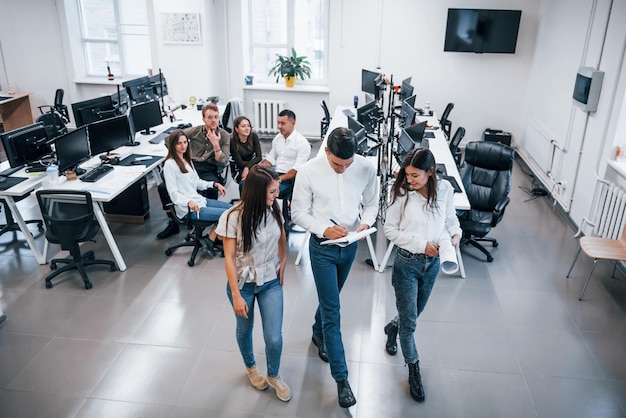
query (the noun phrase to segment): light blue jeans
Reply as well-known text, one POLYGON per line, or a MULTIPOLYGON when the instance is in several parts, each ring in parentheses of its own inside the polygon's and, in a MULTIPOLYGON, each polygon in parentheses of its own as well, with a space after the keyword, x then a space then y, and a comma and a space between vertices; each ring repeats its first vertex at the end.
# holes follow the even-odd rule
MULTIPOLYGON (((272 377, 279 375, 280 362, 282 351, 283 292, 282 286, 278 278, 259 286, 254 283, 246 283, 240 291, 248 306, 248 319, 236 315, 236 339, 245 365, 248 369, 256 364, 253 347, 253 333, 255 306, 255 299, 258 303, 262 323, 268 374, 272 377)), ((229 300, 233 305, 232 293, 227 283, 227 293, 229 300)))
POLYGON ((206 199, 206 206, 201 208, 199 215, 195 212, 191 212, 192 219, 197 219, 209 221, 217 221, 223 212, 231 207, 231 204, 225 202, 212 199, 206 199))
POLYGON ((357 246, 356 242, 345 247, 330 245, 321 245, 315 237, 311 236, 309 246, 310 260, 318 295, 319 304, 315 316, 315 322, 313 326, 313 334, 317 336, 323 335, 324 342, 326 347, 332 376, 338 382, 348 378, 348 372, 341 334, 340 321, 340 299, 339 294, 347 278, 356 254, 357 246))
POLYGON ((395 259, 392 275, 392 282, 395 292, 398 315, 399 338, 402 351, 406 364, 414 363, 419 360, 414 337, 417 319, 425 307, 430 295, 439 272, 440 265, 439 256, 427 257, 423 254, 412 254, 403 249, 399 249, 395 259))

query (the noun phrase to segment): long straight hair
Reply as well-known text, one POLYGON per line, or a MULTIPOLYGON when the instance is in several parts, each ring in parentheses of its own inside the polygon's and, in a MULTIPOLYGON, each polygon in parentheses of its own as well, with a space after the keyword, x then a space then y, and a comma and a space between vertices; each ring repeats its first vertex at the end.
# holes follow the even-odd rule
POLYGON ((193 167, 191 157, 191 153, 190 146, 188 146, 184 154, 182 160, 176 151, 176 146, 179 140, 180 136, 185 136, 183 130, 178 129, 173 131, 172 131, 168 137, 167 144, 168 152, 166 160, 171 158, 175 161, 182 173, 187 173, 185 162, 190 166, 193 167))
MULTIPOLYGON (((252 247, 253 242, 257 240, 257 233, 259 226, 267 221, 267 190, 273 180, 279 180, 279 176, 275 171, 268 167, 259 164, 252 167, 249 172, 244 184, 240 200, 233 210, 227 215, 229 216, 236 210, 241 212, 241 225, 243 240, 243 252, 249 252, 252 247)), ((278 204, 275 199, 270 209, 272 214, 280 228, 282 233, 283 228, 280 209, 278 204)))
POLYGON ((429 149, 418 148, 410 151, 403 161, 399 172, 395 181, 392 187, 392 204, 397 197, 406 195, 411 189, 407 181, 406 169, 409 165, 413 167, 430 173, 426 186, 426 207, 433 209, 437 208, 437 188, 436 165, 434 156, 429 149))
POLYGON ((249 150, 253 150, 252 138, 253 136, 252 125, 249 119, 245 116, 239 116, 234 119, 233 126, 233 131, 231 135, 232 139, 230 139, 235 141, 237 148, 245 147, 249 150), (246 142, 246 143, 241 142, 241 138, 239 134, 236 130, 239 126, 244 120, 250 124, 251 130, 246 142))

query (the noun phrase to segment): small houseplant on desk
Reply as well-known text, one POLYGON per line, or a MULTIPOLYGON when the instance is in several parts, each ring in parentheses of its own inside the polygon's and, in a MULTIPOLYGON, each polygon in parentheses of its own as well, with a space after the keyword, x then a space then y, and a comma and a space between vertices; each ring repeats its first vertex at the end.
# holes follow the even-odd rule
POLYGON ((292 48, 291 55, 278 55, 273 67, 269 71, 268 75, 276 76, 276 82, 278 83, 280 77, 284 77, 286 86, 289 87, 294 87, 296 77, 304 80, 311 77, 311 70, 310 63, 306 58, 306 56, 298 56, 294 48, 292 48))

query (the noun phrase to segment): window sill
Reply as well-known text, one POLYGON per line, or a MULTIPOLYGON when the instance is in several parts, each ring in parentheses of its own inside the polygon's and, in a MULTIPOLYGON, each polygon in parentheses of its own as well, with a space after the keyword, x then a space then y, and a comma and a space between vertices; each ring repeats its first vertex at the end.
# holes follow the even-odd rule
POLYGON ((133 79, 116 78, 113 80, 109 80, 105 77, 85 77, 81 78, 78 78, 73 81, 76 84, 99 85, 110 85, 115 86, 120 85, 124 82, 133 79))
POLYGON ((244 90, 271 91, 291 92, 306 93, 329 93, 329 89, 327 86, 313 85, 304 85, 296 83, 294 87, 289 88, 285 86, 284 82, 279 83, 263 84, 243 85, 244 90))

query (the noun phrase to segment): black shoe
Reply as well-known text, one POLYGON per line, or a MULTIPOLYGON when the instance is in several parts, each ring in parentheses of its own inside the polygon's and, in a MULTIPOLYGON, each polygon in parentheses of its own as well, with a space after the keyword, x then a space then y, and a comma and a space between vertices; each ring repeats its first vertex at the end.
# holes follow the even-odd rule
POLYGON ((201 238, 200 239, 200 245, 201 243, 203 249, 207 251, 210 255, 214 257, 215 256, 214 247, 214 240, 212 240, 206 236, 201 238))
POLYGON ((348 408, 356 404, 356 400, 348 382, 348 380, 345 380, 337 382, 338 395, 338 399, 339 405, 343 408, 348 408))
POLYGON ((387 353, 391 355, 396 355, 397 351, 397 342, 398 326, 393 320, 384 327, 384 331, 387 336, 386 349, 387 353))
POLYGON ((177 223, 171 220, 170 220, 167 226, 164 230, 157 234, 157 239, 164 239, 168 238, 173 235, 179 233, 179 227, 177 223))
POLYGON ((420 371, 419 366, 419 361, 414 363, 408 364, 409 372, 409 377, 408 379, 410 391, 410 395, 415 401, 419 402, 423 402, 425 399, 425 395, 424 388, 422 383, 420 371))
POLYGON ((318 354, 321 360, 328 363, 329 362, 327 354, 325 345, 323 339, 323 337, 314 335, 312 337, 312 341, 314 345, 318 348, 318 354))

